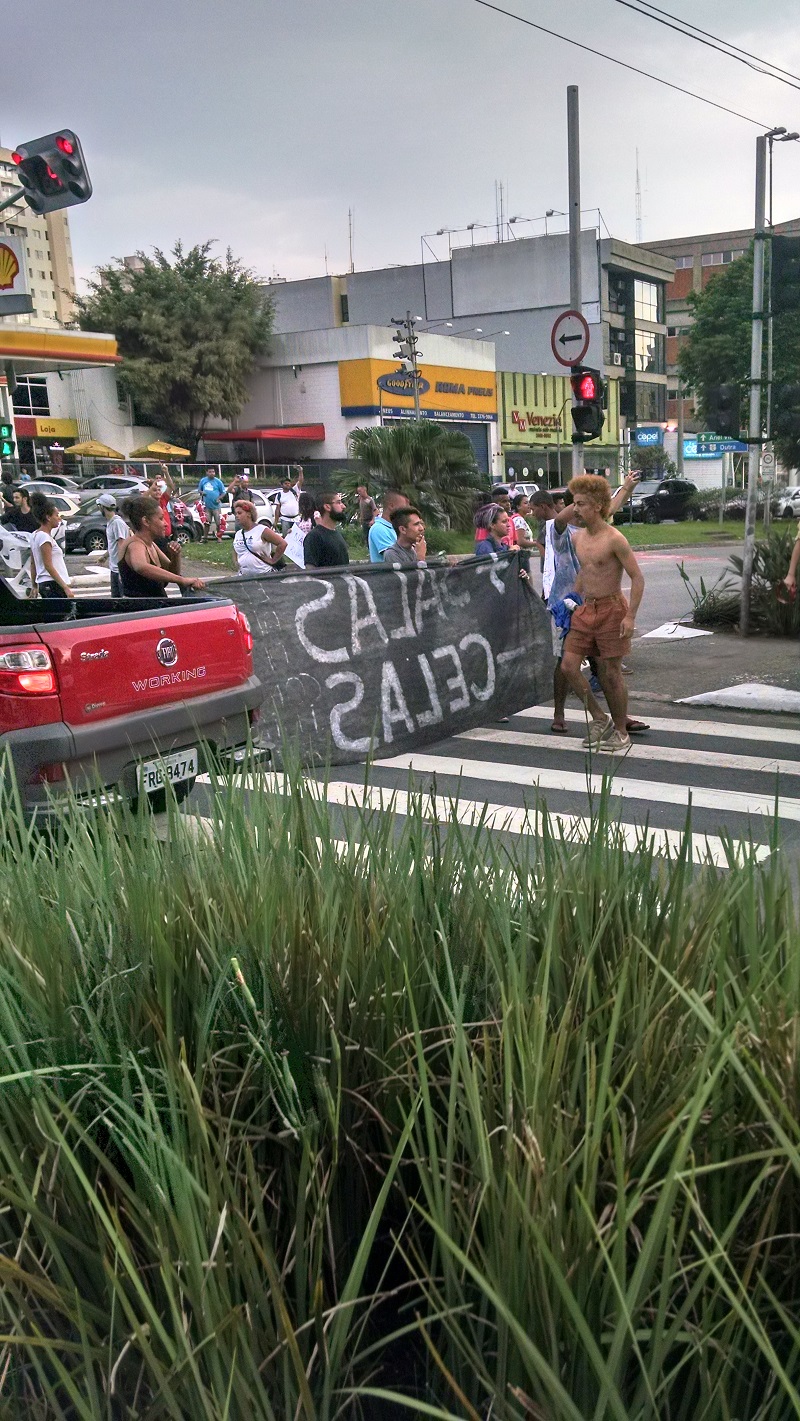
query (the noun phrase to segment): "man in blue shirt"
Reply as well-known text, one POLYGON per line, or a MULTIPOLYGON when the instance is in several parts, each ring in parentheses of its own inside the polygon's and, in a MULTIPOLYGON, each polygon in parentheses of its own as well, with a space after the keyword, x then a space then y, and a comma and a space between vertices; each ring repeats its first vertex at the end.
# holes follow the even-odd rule
POLYGON ((199 483, 199 491, 207 517, 204 527, 202 542, 206 542, 211 531, 215 529, 217 540, 221 539, 221 501, 226 492, 226 486, 215 470, 209 469, 199 483))
POLYGON ((383 552, 397 542, 397 533, 390 519, 392 514, 398 510, 409 506, 409 499, 401 493, 391 490, 385 495, 381 513, 374 521, 369 532, 368 542, 370 561, 374 563, 383 563, 383 552))

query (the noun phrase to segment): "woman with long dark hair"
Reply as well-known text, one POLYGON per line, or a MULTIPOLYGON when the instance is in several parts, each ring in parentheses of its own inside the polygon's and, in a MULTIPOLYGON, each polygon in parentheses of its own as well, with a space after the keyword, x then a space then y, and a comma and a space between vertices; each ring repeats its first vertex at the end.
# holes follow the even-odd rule
POLYGON ((31 536, 31 547, 35 570, 36 585, 40 596, 47 599, 73 599, 75 595, 62 550, 53 535, 62 517, 55 503, 39 492, 35 492, 30 499, 30 507, 38 528, 31 536))

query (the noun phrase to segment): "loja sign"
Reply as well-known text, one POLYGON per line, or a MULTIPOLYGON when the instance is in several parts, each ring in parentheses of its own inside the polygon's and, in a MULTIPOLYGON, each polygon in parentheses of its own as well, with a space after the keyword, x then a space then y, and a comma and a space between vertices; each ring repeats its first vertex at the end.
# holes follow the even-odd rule
POLYGON ((468 559, 451 568, 393 569, 372 565, 318 573, 265 575, 214 582, 214 588, 230 596, 249 618, 254 636, 254 668, 264 688, 260 728, 268 743, 278 748, 284 738, 298 744, 303 757, 329 758, 332 764, 364 760, 368 756, 401 753, 545 700, 552 689, 553 662, 549 616, 538 596, 519 578, 519 556, 506 555, 493 559, 468 559))

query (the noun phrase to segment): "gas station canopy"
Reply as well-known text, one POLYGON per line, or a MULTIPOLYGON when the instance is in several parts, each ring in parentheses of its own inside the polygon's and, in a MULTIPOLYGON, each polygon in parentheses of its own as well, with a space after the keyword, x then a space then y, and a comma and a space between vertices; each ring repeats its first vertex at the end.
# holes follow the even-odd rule
POLYGON ((108 334, 77 331, 13 327, 0 325, 0 364, 11 361, 16 374, 32 374, 61 369, 112 366, 120 363, 116 339, 108 334))

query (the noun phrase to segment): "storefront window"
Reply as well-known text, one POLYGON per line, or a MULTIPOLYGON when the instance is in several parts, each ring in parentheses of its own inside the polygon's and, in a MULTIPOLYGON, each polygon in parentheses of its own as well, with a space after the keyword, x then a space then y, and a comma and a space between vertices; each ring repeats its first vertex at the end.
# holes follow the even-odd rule
POLYGON ((634 311, 636 320, 644 320, 655 322, 659 321, 658 308, 658 284, 636 280, 634 284, 634 311))
POLYGON ((635 367, 638 372, 661 374, 665 373, 665 353, 663 336, 638 330, 635 333, 635 367))
POLYGON ((46 416, 50 414, 49 398, 48 394, 46 376, 24 375, 17 377, 17 385, 13 395, 13 408, 15 413, 30 416, 46 416))

